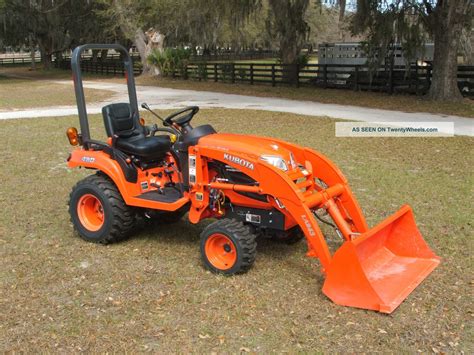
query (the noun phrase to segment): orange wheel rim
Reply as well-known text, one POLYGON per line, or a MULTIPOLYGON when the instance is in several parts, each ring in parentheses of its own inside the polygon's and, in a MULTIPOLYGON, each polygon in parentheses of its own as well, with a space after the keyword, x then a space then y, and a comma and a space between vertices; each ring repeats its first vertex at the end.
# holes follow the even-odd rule
POLYGON ((207 240, 205 244, 205 250, 206 256, 208 260, 216 269, 223 270, 227 270, 233 267, 237 259, 237 252, 234 244, 230 238, 222 234, 217 233, 211 235, 207 240))
POLYGON ((104 214, 103 207, 99 199, 95 196, 91 194, 84 194, 79 200, 77 206, 77 212, 79 220, 86 229, 90 231, 97 231, 103 226, 104 222, 104 214))

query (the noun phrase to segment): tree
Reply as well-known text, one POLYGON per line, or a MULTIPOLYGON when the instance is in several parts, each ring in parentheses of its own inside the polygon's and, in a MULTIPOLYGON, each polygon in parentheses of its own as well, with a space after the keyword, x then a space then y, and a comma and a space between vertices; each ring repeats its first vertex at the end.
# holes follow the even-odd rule
POLYGON ((97 12, 101 19, 107 23, 109 31, 119 32, 129 41, 135 46, 140 55, 142 66, 142 70, 144 74, 149 74, 154 71, 147 61, 147 56, 150 51, 147 47, 147 37, 143 26, 142 25, 145 21, 147 15, 153 11, 153 6, 157 1, 149 0, 151 1, 115 0, 98 0, 102 5, 102 9, 97 12))
POLYGON ((188 0, 186 5, 189 10, 187 12, 187 20, 184 25, 188 27, 189 32, 188 36, 190 41, 193 45, 202 45, 205 47, 214 49, 218 46, 223 46, 231 44, 237 47, 245 41, 240 35, 244 24, 249 19, 250 15, 260 9, 260 0, 229 0, 225 1, 217 0, 188 0))
POLYGON ((93 34, 102 33, 99 22, 94 21, 94 10, 97 2, 91 0, 80 2, 72 0, 4 0, 3 5, 0 9, 3 20, 3 26, 2 37, 6 44, 16 46, 27 46, 33 51, 38 45, 44 69, 50 69, 53 54, 59 55, 65 50, 78 43, 83 39, 90 38, 93 34))
POLYGON ((5 0, 0 0, 0 49, 2 49, 5 45, 6 24, 5 2, 5 0))
POLYGON ((269 31, 275 34, 279 41, 279 45, 281 56, 281 60, 283 64, 295 64, 302 48, 305 42, 310 29, 305 19, 305 14, 310 0, 269 0, 270 10, 268 16, 268 21, 269 31))
POLYGON ((471 0, 357 0, 357 12, 353 19, 352 27, 355 34, 366 34, 370 55, 378 54, 378 61, 383 58, 391 44, 398 42, 402 44, 405 57, 412 60, 416 58, 416 54, 430 37, 434 39, 433 75, 429 95, 433 100, 458 100, 462 98, 457 85, 457 58, 462 30, 466 25, 470 24, 470 16, 472 9, 471 0))
POLYGON ((438 0, 435 7, 432 7, 429 1, 425 0, 424 5, 427 26, 434 38, 434 45, 433 76, 429 94, 432 99, 439 100, 458 100, 462 98, 457 83, 457 70, 458 64, 457 60, 462 30, 467 24, 471 25, 471 21, 470 14, 472 10, 472 5, 471 0, 438 0))
POLYGON ((207 49, 214 48, 221 44, 224 37, 224 31, 241 23, 259 6, 259 0, 230 0, 226 1, 218 0, 150 0, 144 1, 122 0, 99 0, 103 3, 109 5, 102 13, 103 17, 115 19, 115 27, 120 29, 126 38, 132 41, 140 54, 144 74, 153 74, 154 72, 147 59, 151 51, 149 39, 145 32, 146 28, 153 28, 163 36, 168 46, 203 46, 207 49))

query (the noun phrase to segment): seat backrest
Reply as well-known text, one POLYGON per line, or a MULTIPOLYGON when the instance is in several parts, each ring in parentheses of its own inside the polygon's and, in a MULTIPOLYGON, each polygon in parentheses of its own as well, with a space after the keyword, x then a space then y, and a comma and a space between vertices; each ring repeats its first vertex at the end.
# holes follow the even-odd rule
POLYGON ((128 137, 135 136, 139 134, 144 134, 143 126, 140 125, 137 118, 133 114, 131 107, 129 103, 114 103, 103 107, 102 111, 106 132, 109 137, 116 135, 123 137, 128 137))

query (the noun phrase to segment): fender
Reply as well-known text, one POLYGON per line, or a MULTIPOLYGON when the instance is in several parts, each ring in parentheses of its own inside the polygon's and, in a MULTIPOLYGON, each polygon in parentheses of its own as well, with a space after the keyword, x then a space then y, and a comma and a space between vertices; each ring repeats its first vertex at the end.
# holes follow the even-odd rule
POLYGON ((109 155, 102 151, 95 151, 89 150, 77 149, 72 152, 68 162, 69 168, 82 167, 101 171, 111 178, 119 190, 124 200, 127 205, 145 208, 159 209, 166 211, 176 211, 190 201, 187 193, 180 199, 172 203, 167 203, 145 200, 138 197, 142 192, 138 183, 132 183, 127 181, 121 168, 119 163, 115 160, 111 159, 109 155))
POLYGON ((77 149, 72 152, 68 161, 69 168, 82 167, 99 170, 103 172, 112 179, 124 198, 125 200, 129 193, 133 191, 133 195, 137 195, 141 191, 134 191, 135 184, 128 183, 126 180, 119 163, 115 160, 111 159, 109 155, 102 151, 98 151, 77 149))

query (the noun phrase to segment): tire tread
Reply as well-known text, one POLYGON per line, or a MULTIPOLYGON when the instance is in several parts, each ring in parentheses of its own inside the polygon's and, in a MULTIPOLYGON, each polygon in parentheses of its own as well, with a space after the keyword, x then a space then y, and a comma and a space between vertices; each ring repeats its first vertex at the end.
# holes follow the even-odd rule
POLYGON ((80 181, 74 186, 70 194, 69 202, 69 209, 72 223, 75 229, 82 238, 92 242, 107 244, 115 243, 123 240, 128 237, 130 232, 135 226, 135 213, 133 208, 125 204, 123 199, 115 184, 108 176, 101 172, 97 172, 96 174, 91 175, 80 181), (70 205, 74 192, 79 188, 88 185, 94 185, 102 191, 109 203, 112 209, 112 215, 113 215, 111 228, 107 234, 96 241, 88 239, 81 235, 72 218, 72 210, 73 206, 70 205))
POLYGON ((257 252, 256 236, 252 231, 250 227, 235 219, 223 218, 207 226, 201 234, 202 238, 207 235, 218 232, 226 232, 236 238, 242 250, 242 261, 239 267, 240 268, 231 274, 238 274, 247 272, 252 266, 255 261, 257 252))

